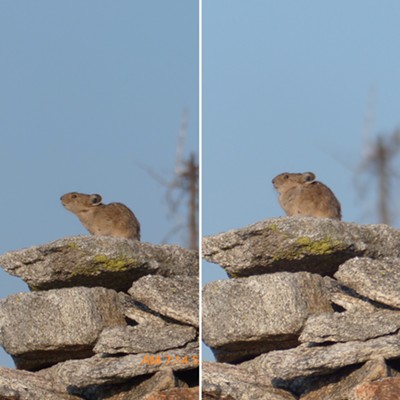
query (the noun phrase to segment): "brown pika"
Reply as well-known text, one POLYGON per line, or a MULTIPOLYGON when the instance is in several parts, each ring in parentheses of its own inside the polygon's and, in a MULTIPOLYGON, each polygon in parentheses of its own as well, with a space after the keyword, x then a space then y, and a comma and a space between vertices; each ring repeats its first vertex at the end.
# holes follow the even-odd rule
POLYGON ((288 216, 310 216, 324 218, 329 218, 341 220, 341 205, 331 190, 324 184, 315 180, 316 176, 311 172, 303 173, 283 173, 275 177, 272 182, 279 195, 279 203, 288 216))
POLYGON ((140 240, 140 224, 133 212, 122 203, 118 203, 102 204, 102 197, 98 194, 85 194, 74 192, 63 194, 60 199, 64 207, 77 216, 85 228, 93 235, 109 236, 122 237, 135 240, 140 240))

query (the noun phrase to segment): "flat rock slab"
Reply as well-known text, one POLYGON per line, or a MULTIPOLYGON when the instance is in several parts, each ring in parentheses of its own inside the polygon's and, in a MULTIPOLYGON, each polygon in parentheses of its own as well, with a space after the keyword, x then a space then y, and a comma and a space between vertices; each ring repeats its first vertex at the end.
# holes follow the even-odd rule
POLYGON ((375 358, 382 357, 386 359, 392 359, 400 357, 400 337, 397 335, 392 335, 369 340, 364 342, 356 341, 344 343, 339 343, 328 346, 320 346, 310 347, 304 344, 289 350, 275 351, 259 356, 253 360, 242 363, 241 367, 248 369, 251 372, 258 373, 262 371, 277 382, 281 380, 291 380, 299 377, 303 377, 327 374, 347 366, 362 363, 375 358))
POLYGON ((107 386, 89 387, 87 391, 83 393, 83 398, 101 400, 143 400, 146 395, 156 392, 171 389, 177 387, 184 387, 186 384, 175 377, 173 372, 170 368, 165 370, 156 372, 156 373, 147 379, 137 378, 127 383, 107 386))
POLYGON ((202 383, 203 395, 216 398, 231 398, 245 400, 296 400, 293 395, 286 391, 272 387, 271 380, 260 374, 251 373, 243 369, 238 366, 222 363, 202 362, 202 383))
POLYGON ((154 245, 122 238, 95 236, 80 236, 65 238, 43 245, 6 253, 0 256, 0 266, 7 272, 24 280, 32 290, 43 290, 66 287, 81 286, 101 286, 121 291, 127 291, 133 282, 146 274, 159 274, 165 276, 187 275, 193 276, 198 274, 198 258, 197 253, 177 246, 165 245, 154 245))
POLYGON ((244 355, 257 355, 268 349, 291 347, 297 343, 297 339, 306 320, 312 313, 333 312, 325 288, 322 276, 305 272, 295 273, 282 272, 251 277, 216 281, 209 283, 203 288, 203 341, 213 349, 218 361, 231 361, 239 359, 244 355))
POLYGON ((130 380, 135 377, 155 373, 155 372, 170 369, 176 371, 196 369, 199 363, 197 343, 191 343, 186 346, 179 349, 175 349, 164 352, 154 353, 145 353, 134 355, 128 355, 120 357, 104 357, 97 355, 87 359, 79 360, 69 360, 38 372, 41 376, 58 383, 62 387, 68 387, 73 394, 82 394, 87 386, 96 385, 112 384, 117 382, 122 383, 130 380))
POLYGON ((198 327, 199 323, 198 311, 199 305, 199 281, 197 275, 192 277, 183 276, 170 278, 159 276, 149 275, 133 283, 132 287, 128 292, 134 300, 143 304, 150 309, 162 315, 183 323, 198 327))
POLYGON ((101 334, 94 349, 95 353, 117 354, 128 353, 126 354, 149 353, 154 353, 184 346, 188 343, 195 340, 197 336, 197 330, 193 327, 174 324, 167 324, 164 326, 160 326, 149 324, 144 325, 130 326, 120 326, 104 329, 101 334))
POLYGON ((330 313, 315 315, 311 315, 306 322, 303 330, 299 338, 299 342, 310 342, 315 343, 336 342, 361 341, 395 333, 400 330, 400 312, 385 310, 378 310, 374 312, 364 313, 354 312, 330 313))
POLYGON ((360 225, 328 219, 307 217, 286 217, 265 220, 243 228, 203 238, 203 257, 208 261, 221 265, 231 277, 246 276, 270 272, 285 271, 293 272, 300 271, 307 271, 324 275, 332 275, 342 263, 351 258, 363 255, 373 258, 390 257, 400 257, 400 231, 385 225, 360 225))
POLYGON ((400 258, 386 258, 378 260, 374 260, 370 258, 363 257, 350 260, 343 264, 335 275, 335 278, 342 284, 352 289, 361 295, 374 301, 396 308, 400 308, 400 258))
POLYGON ((335 374, 331 376, 323 377, 319 377, 314 388, 311 389, 301 396, 299 400, 320 400, 324 399, 335 400, 340 400, 349 399, 355 388, 362 384, 389 377, 396 372, 386 365, 384 358, 378 358, 367 362, 361 367, 343 376, 343 374, 335 374))
POLYGON ((111 289, 97 288, 76 287, 40 292, 14 294, 0 301, 0 343, 8 353, 12 355, 18 369, 35 369, 69 359, 86 357, 92 355, 92 350, 102 330, 106 327, 126 324, 117 293, 111 289))
POLYGON ((340 284, 334 279, 328 276, 324 276, 324 282, 329 294, 330 301, 348 311, 359 312, 363 313, 368 312, 373 312, 378 309, 373 303, 373 302, 366 298, 357 294, 357 293, 350 289, 340 284))
POLYGON ((0 367, 0 398, 6 400, 78 400, 81 398, 68 394, 66 390, 62 392, 55 390, 53 383, 43 377, 31 372, 0 367))

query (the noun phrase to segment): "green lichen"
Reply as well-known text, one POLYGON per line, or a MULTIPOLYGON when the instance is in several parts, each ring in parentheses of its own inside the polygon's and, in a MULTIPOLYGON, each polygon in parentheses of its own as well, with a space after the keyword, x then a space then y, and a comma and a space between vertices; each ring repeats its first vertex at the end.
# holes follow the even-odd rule
POLYGON ((283 249, 280 249, 273 257, 273 261, 278 261, 283 259, 288 260, 297 260, 301 259, 306 255, 326 255, 334 253, 342 249, 342 243, 337 240, 333 240, 328 237, 322 238, 324 239, 314 240, 308 237, 298 237, 293 244, 283 249))
POLYGON ((135 265, 139 265, 138 261, 132 258, 116 257, 114 258, 110 257, 110 258, 103 254, 98 254, 100 255, 95 256, 93 260, 95 264, 97 264, 102 270, 111 271, 125 271, 135 265))
POLYGON ((279 230, 279 226, 276 224, 269 224, 267 227, 268 230, 273 231, 277 231, 279 230))
POLYGON ((94 257, 94 261, 96 264, 100 264, 102 269, 104 270, 113 271, 124 271, 126 270, 134 264, 137 264, 137 261, 133 259, 127 259, 122 257, 114 258, 108 258, 107 256, 103 255, 98 255, 94 257))
POLYGON ((74 272, 73 275, 93 276, 105 271, 112 272, 120 272, 125 271, 140 265, 138 261, 132 258, 117 257, 113 258, 105 255, 97 255, 93 257, 91 262, 85 265, 77 267, 74 272))
POLYGON ((301 237, 296 240, 296 243, 303 252, 314 255, 319 255, 330 254, 338 250, 341 246, 341 242, 337 240, 333 240, 328 237, 318 240, 313 240, 308 237, 301 237))

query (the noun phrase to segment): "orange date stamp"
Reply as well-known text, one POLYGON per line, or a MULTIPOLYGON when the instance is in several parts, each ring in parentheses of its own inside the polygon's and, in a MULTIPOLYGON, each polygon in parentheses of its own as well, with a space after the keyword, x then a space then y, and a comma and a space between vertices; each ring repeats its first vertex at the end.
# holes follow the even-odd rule
POLYGON ((163 356, 159 355, 155 356, 151 355, 143 355, 141 362, 142 365, 158 365, 181 364, 188 365, 190 364, 199 365, 198 355, 194 355, 188 356, 190 355, 183 356, 175 355, 177 356, 169 355, 165 355, 163 356))

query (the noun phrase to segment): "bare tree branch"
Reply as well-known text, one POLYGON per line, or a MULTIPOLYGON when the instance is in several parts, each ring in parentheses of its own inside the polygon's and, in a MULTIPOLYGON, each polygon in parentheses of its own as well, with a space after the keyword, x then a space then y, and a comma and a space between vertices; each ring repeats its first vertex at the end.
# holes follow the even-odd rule
POLYGON ((184 159, 184 147, 187 130, 187 125, 188 113, 185 109, 182 114, 181 124, 178 136, 175 164, 173 177, 169 180, 162 177, 151 168, 144 164, 136 163, 160 184, 166 188, 165 198, 169 211, 168 215, 178 221, 172 229, 166 235, 165 240, 169 240, 173 236, 180 232, 184 232, 186 245, 190 248, 196 250, 198 249, 198 198, 199 192, 198 188, 199 172, 199 167, 194 153, 191 153, 188 159, 184 159), (186 203, 186 216, 182 218, 181 210, 186 203), (187 220, 186 223, 182 223, 182 219, 187 220))

